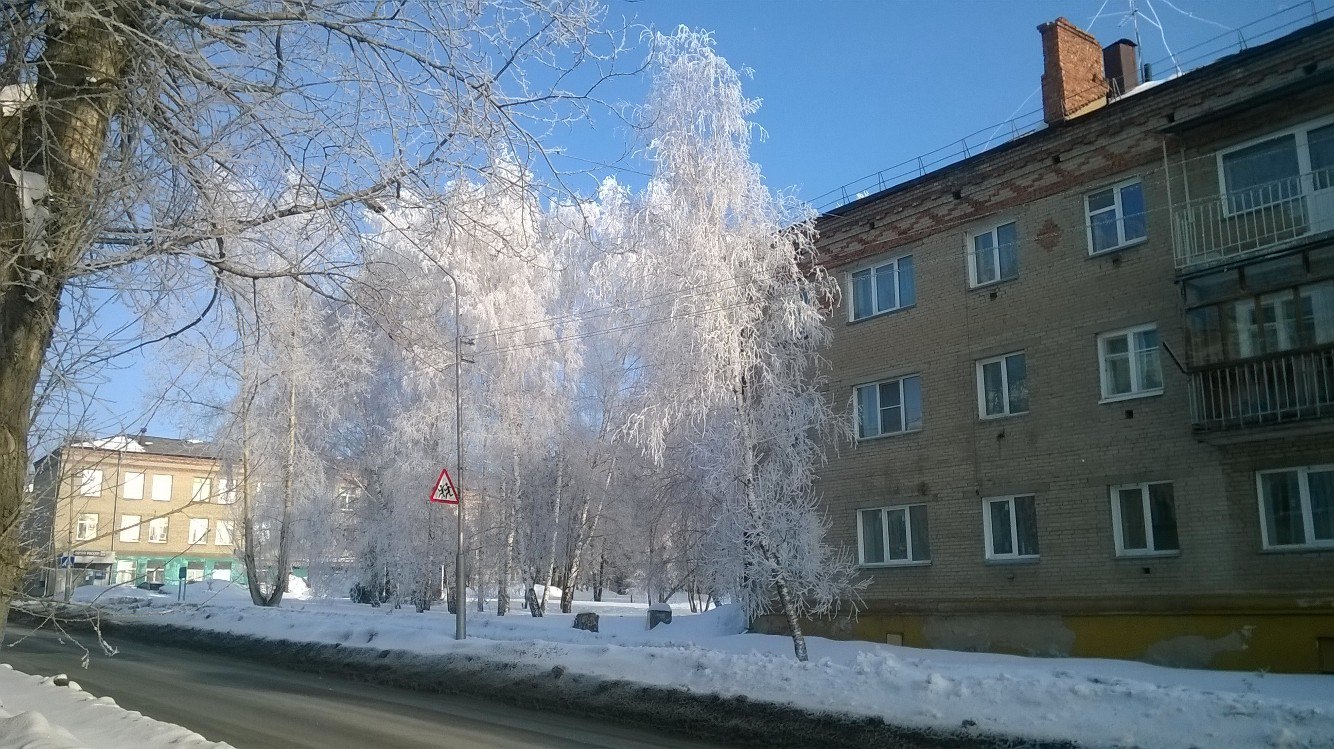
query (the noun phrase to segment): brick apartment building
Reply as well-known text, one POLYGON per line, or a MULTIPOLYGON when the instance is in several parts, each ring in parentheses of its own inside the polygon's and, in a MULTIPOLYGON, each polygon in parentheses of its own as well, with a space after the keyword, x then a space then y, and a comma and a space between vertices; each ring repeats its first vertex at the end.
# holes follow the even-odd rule
POLYGON ((1168 664, 1305 672, 1334 670, 1334 21, 1320 22, 1169 80, 1139 83, 1134 44, 1123 39, 1104 50, 1093 37, 1062 19, 1042 26, 1044 129, 826 213, 818 222, 824 263, 844 280, 843 306, 834 312, 830 396, 855 411, 857 442, 832 454, 820 481, 833 541, 854 553, 870 582, 861 614, 819 632, 920 646, 1033 654, 1130 658, 1168 664))
POLYGON ((175 582, 182 568, 190 580, 244 578, 241 563, 233 558, 239 524, 233 516, 236 496, 223 473, 212 443, 139 435, 67 443, 35 463, 33 503, 25 523, 25 539, 42 573, 33 577, 34 594, 60 596, 68 586, 175 582))

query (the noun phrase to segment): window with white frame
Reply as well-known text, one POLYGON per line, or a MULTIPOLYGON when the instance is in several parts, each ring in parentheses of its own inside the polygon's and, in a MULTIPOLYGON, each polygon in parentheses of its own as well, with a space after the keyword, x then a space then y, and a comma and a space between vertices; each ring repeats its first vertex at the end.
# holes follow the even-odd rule
POLYGON ((858 386, 856 390, 857 418, 857 439, 864 439, 919 430, 922 425, 922 407, 919 377, 915 375, 886 381, 858 386))
POLYGON ((1111 487, 1111 497, 1114 537, 1118 556, 1131 556, 1175 553, 1179 551, 1173 484, 1169 482, 1154 482, 1111 487))
POLYGON ((170 501, 172 492, 172 476, 168 474, 156 474, 152 476, 151 489, 151 499, 157 501, 170 501))
POLYGON ((357 493, 354 487, 345 485, 339 488, 337 495, 337 505, 342 512, 351 512, 355 510, 356 497, 357 493))
POLYGON ((988 418, 1027 413, 1029 406, 1028 389, 1026 371, 1026 358, 1024 352, 1016 352, 977 362, 977 382, 980 416, 988 418))
POLYGON ((1139 242, 1147 236, 1146 211, 1142 183, 1139 178, 1133 178, 1084 196, 1088 229, 1089 253, 1094 254, 1115 250, 1139 242))
POLYGON ((119 539, 123 542, 138 542, 140 539, 141 516, 135 515, 122 515, 120 524, 119 539))
POLYGON ((900 565, 929 563, 931 559, 926 505, 918 504, 858 510, 859 564, 864 565, 900 565))
POLYGON ((994 560, 1008 560, 1033 559, 1039 556, 1035 497, 1030 494, 987 498, 983 500, 984 532, 987 558, 994 560))
POLYGON ((1264 548, 1334 547, 1334 464, 1257 472, 1257 482, 1264 548))
POLYGON ((1163 391, 1158 332, 1155 324, 1149 324, 1098 335, 1098 347, 1102 396, 1104 400, 1117 400, 1158 394, 1163 391))
POLYGON ((208 534, 209 522, 207 518, 192 518, 189 520, 188 533, 188 543, 192 545, 205 542, 208 534))
POLYGON ((168 518, 156 518, 148 521, 148 541, 152 543, 166 543, 168 538, 168 518))
POLYGON ((166 564, 162 561, 147 561, 145 567, 145 581, 151 583, 163 583, 165 578, 165 570, 166 564))
POLYGON ((232 504, 236 502, 236 490, 234 482, 226 478, 218 478, 218 495, 217 502, 221 504, 232 504))
POLYGON ((985 232, 970 234, 969 261, 970 285, 979 286, 1018 277, 1018 248, 1017 225, 1014 221, 993 227, 985 232))
POLYGON ((122 497, 126 499, 136 500, 144 498, 145 481, 146 477, 144 472, 131 471, 124 474, 122 485, 122 497))
POLYGON ((83 469, 80 473, 80 487, 79 491, 80 495, 93 497, 100 496, 102 492, 103 478, 103 471, 100 469, 83 469))
POLYGON ((215 532, 214 543, 218 545, 233 545, 234 521, 226 520, 218 520, 215 524, 215 532))
POLYGON ((850 273, 852 304, 850 310, 850 320, 858 320, 894 310, 912 306, 915 302, 915 285, 913 259, 911 255, 906 255, 850 273))
POLYGON ((1218 169, 1225 210, 1229 214, 1245 212, 1293 200, 1312 190, 1324 190, 1334 186, 1334 125, 1327 120, 1322 123, 1310 123, 1218 152, 1218 169))
POLYGON ((211 491, 211 480, 207 477, 195 477, 192 479, 191 502, 206 502, 210 501, 211 491))
POLYGON ((87 541, 95 539, 97 535, 98 517, 97 513, 84 513, 78 515, 76 527, 75 540, 80 541, 87 541))

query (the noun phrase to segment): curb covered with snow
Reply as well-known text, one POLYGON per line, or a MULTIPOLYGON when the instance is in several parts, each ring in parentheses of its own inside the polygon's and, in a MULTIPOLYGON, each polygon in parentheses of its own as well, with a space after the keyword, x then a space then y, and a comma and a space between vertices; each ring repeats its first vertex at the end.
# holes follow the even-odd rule
POLYGON ((804 711, 794 706, 756 701, 743 696, 723 697, 577 673, 562 666, 533 665, 560 659, 563 644, 538 641, 521 645, 526 660, 498 660, 474 654, 420 653, 404 650, 268 639, 179 626, 138 622, 113 622, 103 626, 109 636, 175 645, 299 669, 409 689, 480 696, 526 708, 572 713, 659 728, 668 725, 697 738, 726 745, 851 747, 886 746, 923 748, 1073 747, 1065 742, 1042 742, 987 735, 965 729, 952 733, 890 725, 879 718, 804 711))

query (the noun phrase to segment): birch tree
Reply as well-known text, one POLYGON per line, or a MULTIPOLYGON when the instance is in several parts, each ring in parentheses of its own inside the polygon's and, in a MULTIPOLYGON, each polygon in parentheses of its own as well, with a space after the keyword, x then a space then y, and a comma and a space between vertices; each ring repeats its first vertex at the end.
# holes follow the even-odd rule
POLYGON ((700 488, 716 498, 710 575, 754 616, 776 607, 787 620, 798 660, 807 658, 800 617, 831 613, 854 595, 851 562, 823 542, 824 521, 816 509, 814 478, 821 459, 820 440, 836 437, 842 424, 822 395, 819 352, 830 336, 824 315, 839 287, 815 261, 811 212, 767 190, 749 153, 756 102, 743 97, 740 76, 714 52, 711 37, 682 28, 671 36, 656 36, 652 91, 643 113, 652 137, 648 151, 656 166, 643 200, 645 233, 635 264, 642 294, 670 283, 677 288, 667 324, 655 330, 653 347, 644 349, 655 392, 673 394, 648 403, 632 423, 632 434, 660 458, 675 427, 686 424, 697 432, 692 460, 699 468, 700 488))
POLYGON ((0 170, 0 622, 21 574, 18 529, 34 393, 65 296, 79 292, 77 281, 93 279, 115 286, 212 289, 190 300, 182 325, 207 317, 226 278, 347 276, 347 259, 317 251, 280 270, 254 268, 229 255, 226 240, 246 232, 261 240, 265 227, 285 217, 303 214, 328 223, 330 232, 354 236, 356 206, 367 197, 393 195, 403 185, 428 194, 503 151, 537 158, 540 135, 549 124, 582 114, 598 84, 612 74, 596 31, 601 10, 586 0, 493 0, 481 3, 395 3, 366 0, 309 0, 297 4, 254 0, 34 0, 0 5, 4 56, 0 63, 0 154, 8 168, 0 170), (258 186, 257 200, 240 216, 213 212, 212 176, 221 171, 258 186), (285 189, 294 178, 304 189, 285 189))

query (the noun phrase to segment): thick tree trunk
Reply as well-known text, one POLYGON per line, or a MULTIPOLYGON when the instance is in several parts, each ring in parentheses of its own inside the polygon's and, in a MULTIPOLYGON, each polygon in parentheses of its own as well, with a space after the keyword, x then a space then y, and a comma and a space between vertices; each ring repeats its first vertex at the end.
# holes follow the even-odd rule
POLYGON ((808 660, 807 650, 803 632, 785 581, 780 574, 775 583, 775 587, 780 605, 787 620, 796 658, 803 663, 808 660))
POLYGON ((0 252, 0 635, 12 600, 24 573, 24 552, 19 534, 28 464, 27 442, 34 396, 44 356, 55 329, 65 281, 91 244, 94 188, 111 122, 120 102, 118 92, 126 62, 125 47, 117 43, 117 35, 134 26, 127 7, 115 5, 102 14, 80 13, 68 15, 54 13, 37 68, 36 90, 30 104, 0 122, 0 252), (41 194, 24 174, 45 179, 46 194, 41 194), (22 190, 13 172, 25 183, 22 190))
POLYGON ((543 566, 546 573, 546 577, 539 603, 540 610, 544 613, 546 607, 549 590, 552 586, 555 570, 555 558, 559 537, 560 517, 563 494, 563 482, 565 459, 562 455, 558 460, 554 506, 552 514, 551 534, 547 557, 543 566))

